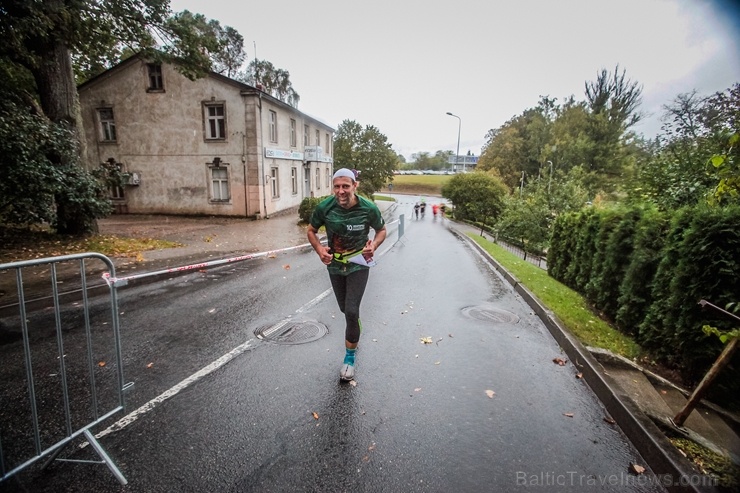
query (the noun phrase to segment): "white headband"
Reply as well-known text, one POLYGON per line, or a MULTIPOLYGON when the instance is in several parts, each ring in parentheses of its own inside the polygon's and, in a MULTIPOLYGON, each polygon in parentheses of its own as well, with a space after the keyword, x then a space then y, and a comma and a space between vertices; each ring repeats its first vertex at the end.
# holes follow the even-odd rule
POLYGON ((340 168, 334 173, 333 178, 334 179, 341 177, 350 177, 353 182, 357 180, 356 179, 354 172, 349 169, 345 168, 340 168))

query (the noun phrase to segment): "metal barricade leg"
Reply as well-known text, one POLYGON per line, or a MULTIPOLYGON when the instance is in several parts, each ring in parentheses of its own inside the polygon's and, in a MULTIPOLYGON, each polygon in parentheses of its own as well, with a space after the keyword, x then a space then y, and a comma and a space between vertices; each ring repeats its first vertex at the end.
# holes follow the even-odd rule
POLYGON ((127 481, 116 465, 110 458, 94 436, 89 430, 85 430, 84 434, 90 444, 119 482, 122 485, 126 485, 127 481))

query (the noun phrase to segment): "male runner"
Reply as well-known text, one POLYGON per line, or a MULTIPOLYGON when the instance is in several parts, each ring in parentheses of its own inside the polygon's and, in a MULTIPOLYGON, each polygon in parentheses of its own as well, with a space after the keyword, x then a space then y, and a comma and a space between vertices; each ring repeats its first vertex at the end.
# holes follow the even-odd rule
POLYGON ((347 168, 341 168, 333 174, 333 187, 334 195, 318 204, 311 217, 307 235, 310 243, 328 269, 330 279, 340 310, 345 316, 346 325, 345 338, 346 353, 340 372, 340 379, 347 381, 354 379, 355 363, 355 354, 361 331, 359 308, 369 276, 368 262, 387 236, 384 221, 377 206, 369 200, 355 194, 358 184, 355 173, 347 168), (317 234, 320 226, 325 226, 328 242, 326 247, 322 245, 317 234), (369 228, 375 229, 375 236, 371 241, 368 237, 369 228))

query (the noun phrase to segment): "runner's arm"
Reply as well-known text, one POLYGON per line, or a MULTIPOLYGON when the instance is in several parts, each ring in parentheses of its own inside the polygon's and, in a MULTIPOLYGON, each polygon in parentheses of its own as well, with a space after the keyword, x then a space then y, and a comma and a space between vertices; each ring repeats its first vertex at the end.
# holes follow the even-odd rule
POLYGON ((318 230, 314 226, 310 225, 308 226, 307 237, 309 242, 319 256, 323 264, 329 265, 332 260, 332 256, 329 252, 330 248, 321 244, 317 234, 318 230))

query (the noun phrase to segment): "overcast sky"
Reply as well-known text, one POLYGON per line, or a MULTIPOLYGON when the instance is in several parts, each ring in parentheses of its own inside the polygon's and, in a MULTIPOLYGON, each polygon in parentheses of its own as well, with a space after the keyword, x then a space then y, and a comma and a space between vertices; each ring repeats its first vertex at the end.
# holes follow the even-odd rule
POLYGON ((256 56, 290 72, 291 83, 301 97, 298 109, 336 128, 345 119, 376 126, 388 139, 394 150, 409 159, 414 152, 456 151, 459 120, 445 114, 450 111, 461 118, 460 154, 480 154, 487 132, 537 104, 540 94, 557 98, 559 102, 571 95, 584 100, 584 82, 594 80, 602 67, 612 71, 617 64, 627 72, 627 77, 643 85, 642 111, 648 115, 636 130, 650 138, 660 131, 661 106, 670 102, 677 94, 697 90, 702 96, 725 90, 740 79, 740 10, 732 0, 456 0, 447 2, 424 0, 289 0, 267 1, 221 0, 171 0, 172 11, 190 10, 238 30, 244 38, 248 61, 256 56))

